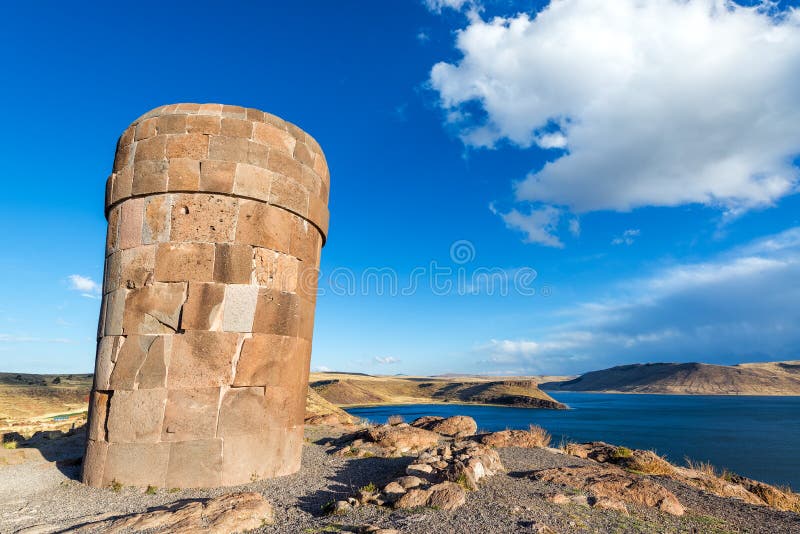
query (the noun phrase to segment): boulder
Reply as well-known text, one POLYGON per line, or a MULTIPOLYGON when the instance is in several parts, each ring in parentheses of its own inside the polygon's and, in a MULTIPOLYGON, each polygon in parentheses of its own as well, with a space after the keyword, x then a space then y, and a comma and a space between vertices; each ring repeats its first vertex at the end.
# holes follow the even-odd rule
POLYGON ((544 447, 547 445, 539 434, 523 430, 505 430, 482 435, 479 442, 488 446, 501 448, 508 447, 535 448, 544 447))
POLYGON ((419 486, 423 483, 422 479, 416 476, 404 476, 396 479, 395 482, 399 483, 405 490, 415 488, 419 486))
POLYGON ((466 416, 454 416, 443 419, 439 418, 425 417, 419 418, 412 422, 413 427, 421 428, 432 431, 444 436, 460 438, 466 437, 474 435, 477 430, 477 424, 473 418, 466 416))
POLYGON ((684 514, 684 509, 674 494, 659 484, 648 478, 637 475, 612 466, 593 466, 565 467, 547 469, 535 472, 532 476, 537 479, 590 492, 597 499, 618 500, 656 508, 664 512, 679 516, 684 514))
POLYGON ((424 429, 403 425, 397 425, 393 426, 381 425, 383 426, 372 427, 366 430, 366 437, 370 441, 375 443, 381 447, 393 450, 399 453, 415 450, 421 451, 436 446, 440 438, 438 434, 424 429))
POLYGON ((445 482, 432 486, 429 490, 430 494, 427 502, 427 506, 443 510, 453 510, 465 504, 466 498, 465 490, 458 484, 451 482, 445 482))
POLYGON ((84 524, 78 527, 74 532, 93 532, 99 530, 106 533, 138 532, 142 531, 157 532, 182 533, 188 534, 200 531, 210 533, 224 534, 252 530, 274 522, 274 509, 259 493, 249 492, 247 493, 230 494, 200 501, 180 501, 170 506, 153 508, 143 513, 110 518, 84 524))
POLYGON ((402 496, 394 502, 394 507, 397 509, 406 509, 422 507, 426 506, 431 492, 428 490, 415 488, 408 491, 402 496))

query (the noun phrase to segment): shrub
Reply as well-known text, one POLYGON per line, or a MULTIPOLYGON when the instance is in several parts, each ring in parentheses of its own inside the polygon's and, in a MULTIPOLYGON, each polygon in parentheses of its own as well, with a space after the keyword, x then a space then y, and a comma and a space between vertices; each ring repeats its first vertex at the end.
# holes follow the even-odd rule
POLYGON ((366 485, 361 487, 359 491, 363 493, 377 493, 378 489, 376 485, 372 482, 370 482, 366 485))
POLYGON ((627 447, 621 446, 616 448, 614 452, 612 457, 615 459, 629 458, 633 456, 633 451, 627 447))
POLYGON ((627 468, 648 475, 672 475, 674 472, 674 467, 666 460, 653 451, 636 451, 627 463, 627 468))
POLYGON ((157 487, 150 485, 148 485, 145 491, 145 494, 149 495, 153 495, 157 493, 157 487))
POLYGON ((111 487, 112 491, 117 492, 117 493, 121 491, 123 486, 122 484, 115 479, 111 481, 111 487))
POLYGON ((9 449, 9 450, 13 449, 17 449, 18 445, 18 441, 6 441, 8 442, 3 442, 3 445, 4 449, 9 449))

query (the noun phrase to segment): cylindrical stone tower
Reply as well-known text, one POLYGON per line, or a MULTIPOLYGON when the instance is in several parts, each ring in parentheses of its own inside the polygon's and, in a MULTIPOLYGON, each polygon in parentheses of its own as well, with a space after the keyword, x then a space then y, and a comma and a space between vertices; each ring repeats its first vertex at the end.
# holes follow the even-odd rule
POLYGON ((109 223, 94 386, 91 398, 83 481, 95 487, 111 484, 188 488, 233 485, 291 473, 299 470, 320 250, 327 236, 329 175, 323 152, 313 138, 295 126, 263 111, 219 104, 179 104, 157 108, 138 119, 119 137, 112 175, 107 182, 105 212, 109 223))

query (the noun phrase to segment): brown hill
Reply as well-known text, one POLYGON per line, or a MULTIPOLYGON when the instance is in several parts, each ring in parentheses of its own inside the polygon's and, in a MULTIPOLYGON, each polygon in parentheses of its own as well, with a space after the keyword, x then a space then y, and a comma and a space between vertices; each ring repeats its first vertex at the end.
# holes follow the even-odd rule
POLYGON ((339 406, 377 405, 386 404, 467 403, 501 405, 539 408, 564 409, 564 406, 539 389, 535 381, 530 379, 495 380, 477 377, 460 377, 453 379, 435 377, 399 377, 375 376, 335 373, 312 373, 310 386, 324 398, 339 406))
POLYGON ((722 395, 800 395, 800 361, 753 363, 727 366, 697 363, 660 363, 625 365, 587 373, 573 380, 543 383, 541 388, 547 390, 673 394, 722 395))

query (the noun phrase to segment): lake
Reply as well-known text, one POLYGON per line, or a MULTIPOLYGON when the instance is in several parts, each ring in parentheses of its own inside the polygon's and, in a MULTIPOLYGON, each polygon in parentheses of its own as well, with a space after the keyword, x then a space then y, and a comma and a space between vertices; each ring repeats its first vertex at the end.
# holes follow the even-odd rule
POLYGON ((422 415, 467 415, 473 417, 481 430, 526 429, 529 424, 537 424, 547 429, 553 436, 552 444, 557 445, 563 440, 578 442, 603 441, 632 448, 651 449, 665 456, 674 463, 683 464, 686 457, 696 461, 708 461, 717 466, 767 483, 788 485, 800 490, 800 397, 754 397, 602 394, 562 392, 547 392, 553 397, 571 407, 567 411, 453 404, 388 406, 348 408, 350 414, 381 424, 391 415, 401 415, 409 422, 422 415))

